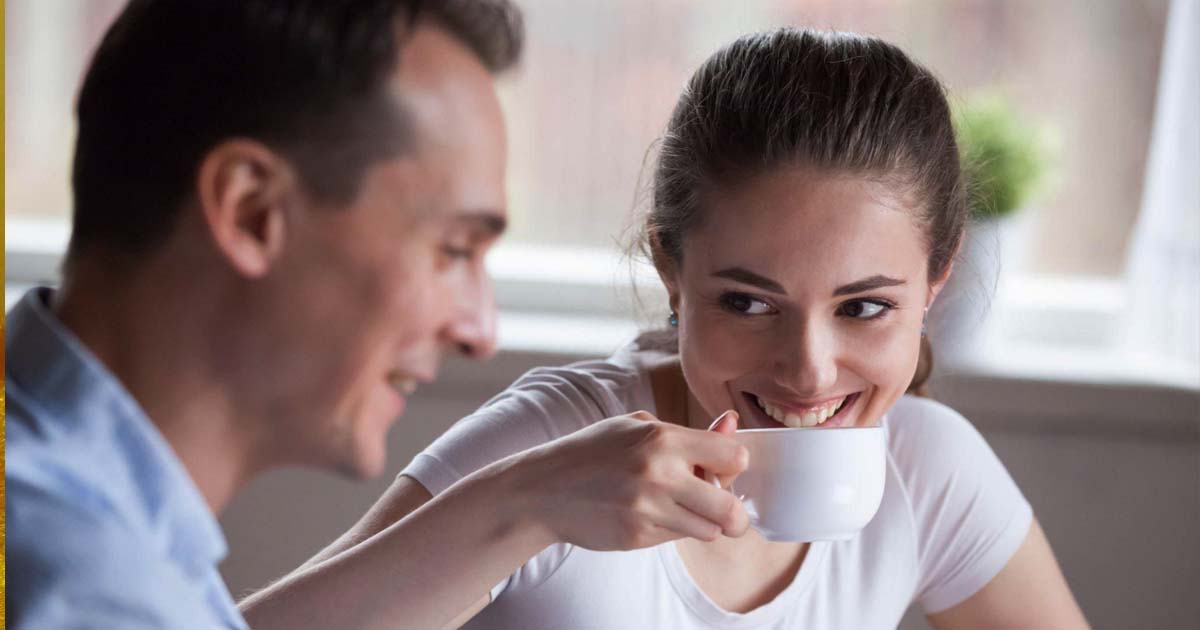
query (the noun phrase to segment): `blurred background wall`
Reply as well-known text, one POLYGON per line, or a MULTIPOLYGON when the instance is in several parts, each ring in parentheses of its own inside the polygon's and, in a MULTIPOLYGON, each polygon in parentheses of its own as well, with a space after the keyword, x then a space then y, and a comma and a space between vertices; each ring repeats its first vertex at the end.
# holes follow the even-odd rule
MULTIPOLYGON (((1020 120, 1042 132, 1050 147, 1039 191, 1004 225, 999 279, 978 276, 987 321, 978 321, 979 345, 970 358, 940 362, 933 392, 976 422, 1031 500, 1087 616, 1098 628, 1195 628, 1200 623, 1200 365, 1191 346, 1200 302, 1179 280, 1186 268, 1130 262, 1136 253, 1163 248, 1146 224, 1147 182, 1179 159, 1153 159, 1155 138, 1196 132, 1154 129, 1166 117, 1159 97, 1165 35, 1170 23, 1197 19, 1193 0, 803 0, 729 2, 683 0, 517 0, 527 13, 529 44, 523 66, 500 85, 510 130, 511 233, 490 260, 501 305, 500 356, 486 366, 452 361, 437 384, 420 392, 390 436, 390 467, 384 478, 363 485, 305 471, 277 471, 257 481, 222 516, 232 552, 222 569, 235 595, 287 572, 354 522, 416 451, 530 367, 607 354, 645 325, 660 320, 664 299, 644 267, 621 259, 622 247, 655 139, 691 70, 711 52, 742 33, 789 24, 877 34, 902 46, 944 79, 956 104, 983 94, 1001 97, 1020 120), (1166 310, 1185 323, 1176 330, 1155 319, 1166 310), (1169 332, 1151 344, 1135 332, 1169 332), (1178 18, 1178 5, 1192 3, 1191 17, 1178 18), (631 278, 641 286, 637 296, 628 290, 631 278)), ((70 227, 71 106, 89 53, 123 2, 118 0, 6 0, 6 308, 25 286, 57 280, 57 263, 70 227)), ((1196 214, 1200 173, 1183 190, 1183 223, 1169 212, 1161 222, 1185 234, 1196 214)), ((1184 95, 1183 118, 1200 119, 1200 99, 1184 95)))

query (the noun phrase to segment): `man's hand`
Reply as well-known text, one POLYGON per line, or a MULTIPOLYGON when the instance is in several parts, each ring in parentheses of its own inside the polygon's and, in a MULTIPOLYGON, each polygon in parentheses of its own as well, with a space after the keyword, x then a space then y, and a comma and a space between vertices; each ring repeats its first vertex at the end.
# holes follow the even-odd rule
POLYGON ((748 464, 748 451, 728 434, 733 428, 724 426, 708 432, 685 428, 659 421, 644 411, 603 420, 573 434, 524 453, 512 468, 514 505, 549 530, 549 538, 595 550, 626 550, 656 545, 685 536, 710 541, 723 534, 736 537, 746 532, 749 520, 740 501, 730 493, 717 488, 693 474, 697 466, 726 480, 742 472, 748 464))

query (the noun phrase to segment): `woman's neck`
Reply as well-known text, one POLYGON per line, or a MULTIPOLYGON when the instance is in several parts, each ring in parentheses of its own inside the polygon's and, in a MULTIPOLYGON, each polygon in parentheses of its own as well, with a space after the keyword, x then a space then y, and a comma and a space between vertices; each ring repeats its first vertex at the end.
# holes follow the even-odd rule
MULTIPOLYGON (((752 529, 740 538, 721 537, 711 543, 689 538, 678 540, 676 547, 690 576, 699 588, 724 610, 744 613, 769 603, 790 585, 800 569, 809 548, 808 543, 779 543, 768 541, 752 529)), ((688 388, 678 356, 654 360, 647 368, 658 419, 663 421, 696 429, 706 429, 712 420, 699 404, 688 388)))
POLYGON ((684 378, 678 356, 667 356, 652 361, 648 367, 649 378, 655 405, 655 415, 659 420, 682 426, 691 426, 689 410, 692 405, 689 402, 691 395, 684 378))

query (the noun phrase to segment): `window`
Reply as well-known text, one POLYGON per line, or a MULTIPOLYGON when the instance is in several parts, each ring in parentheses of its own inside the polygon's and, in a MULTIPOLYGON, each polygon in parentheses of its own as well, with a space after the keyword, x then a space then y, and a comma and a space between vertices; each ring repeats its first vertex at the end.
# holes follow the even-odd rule
POLYGON ((32 218, 69 221, 71 206, 69 181, 74 135, 73 105, 89 55, 109 24, 125 3, 119 0, 5 0, 5 220, 32 218))
POLYGON ((1050 2, 998 0, 810 0, 803 2, 687 2, 667 0, 620 2, 570 2, 530 0, 522 2, 528 19, 529 48, 522 70, 502 88, 511 130, 513 241, 609 247, 627 224, 644 155, 662 129, 683 83, 707 55, 742 33, 785 25, 800 25, 872 33, 899 44, 940 75, 957 98, 981 89, 998 88, 1032 119, 1055 127, 1064 142, 1056 187, 1030 207, 1023 227, 1028 231, 1029 271, 1113 276, 1121 272, 1126 238, 1137 211, 1153 109, 1167 0, 1106 2, 1050 2))
MULTIPOLYGON (((838 0, 711 2, 676 0, 518 0, 526 15, 528 35, 524 64, 499 86, 509 125, 511 233, 493 258, 501 306, 510 311, 596 313, 596 283, 618 286, 620 308, 629 303, 620 286, 628 277, 617 256, 651 167, 646 158, 688 76, 707 55, 741 34, 788 24, 875 34, 900 45, 943 78, 956 100, 982 90, 998 90, 1033 121, 1056 128, 1062 146, 1054 185, 1015 221, 1020 261, 1005 267, 1041 278, 1032 292, 1011 284, 1001 292, 998 308, 1011 297, 1016 309, 1027 309, 1039 290, 1062 300, 1064 287, 1075 287, 1090 298, 1064 301, 1119 308, 1128 235, 1138 212, 1169 0, 1039 2, 1035 0, 838 0), (603 266, 580 277, 585 264, 545 265, 546 255, 603 266), (547 304, 545 287, 574 284, 584 288, 556 293, 556 304, 547 304)), ((21 235, 55 233, 60 242, 70 213, 69 170, 73 137, 72 104, 89 53, 124 2, 117 0, 6 0, 6 214, 10 273, 31 266, 13 263, 12 252, 22 249, 21 235)), ((600 311, 615 318, 618 307, 600 311)))
MULTIPOLYGON (((1121 272, 1127 234, 1138 209, 1167 0, 1041 2, 1001 0, 811 0, 804 2, 684 2, 679 0, 589 1, 524 0, 529 36, 524 66, 501 85, 511 135, 512 242, 611 248, 628 223, 644 158, 661 129, 687 76, 707 55, 739 34, 789 24, 873 33, 897 43, 935 70, 959 97, 983 88, 998 87, 1032 118, 1057 127, 1064 142, 1057 185, 1028 209, 1029 270, 1052 273, 1114 275, 1121 272)), ((69 169, 74 131, 72 105, 88 55, 123 2, 116 0, 6 0, 6 217, 70 217, 69 169)))

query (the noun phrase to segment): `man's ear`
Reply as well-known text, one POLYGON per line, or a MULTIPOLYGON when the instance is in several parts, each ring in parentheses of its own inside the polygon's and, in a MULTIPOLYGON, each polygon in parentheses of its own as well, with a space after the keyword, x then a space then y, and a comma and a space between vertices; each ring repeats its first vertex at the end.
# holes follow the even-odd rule
POLYGON ((206 154, 198 170, 196 191, 199 206, 214 243, 237 272, 247 277, 258 278, 266 274, 282 254, 288 217, 288 208, 297 196, 297 180, 288 162, 260 143, 248 140, 229 140, 215 147, 206 154))

